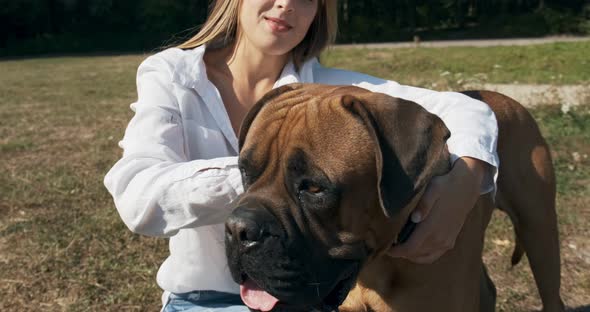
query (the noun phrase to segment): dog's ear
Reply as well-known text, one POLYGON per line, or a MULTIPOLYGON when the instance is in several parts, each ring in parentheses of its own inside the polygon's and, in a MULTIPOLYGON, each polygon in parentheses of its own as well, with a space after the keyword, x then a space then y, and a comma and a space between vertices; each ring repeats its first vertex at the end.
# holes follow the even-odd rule
POLYGON ((291 91, 300 89, 304 86, 298 82, 293 84, 289 84, 272 90, 267 93, 258 101, 255 104, 248 112, 241 124, 239 134, 239 150, 241 150, 249 129, 253 122, 255 118, 265 105, 272 100, 285 93, 291 91))
POLYGON ((380 203, 386 216, 390 217, 407 205, 415 195, 424 188, 433 176, 448 171, 450 166, 445 142, 451 136, 449 131, 440 118, 428 112, 416 103, 378 93, 364 92, 356 96, 344 95, 341 102, 345 107, 363 120, 375 142, 380 203))

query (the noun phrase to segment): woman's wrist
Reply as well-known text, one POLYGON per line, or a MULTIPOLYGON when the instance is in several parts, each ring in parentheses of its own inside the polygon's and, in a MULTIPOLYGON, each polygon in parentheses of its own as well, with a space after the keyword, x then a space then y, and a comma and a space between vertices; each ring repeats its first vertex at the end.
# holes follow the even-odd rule
POLYGON ((483 161, 475 158, 469 157, 461 157, 454 163, 452 171, 462 179, 468 179, 478 187, 477 189, 479 190, 483 182, 483 181, 490 169, 490 165, 483 161))

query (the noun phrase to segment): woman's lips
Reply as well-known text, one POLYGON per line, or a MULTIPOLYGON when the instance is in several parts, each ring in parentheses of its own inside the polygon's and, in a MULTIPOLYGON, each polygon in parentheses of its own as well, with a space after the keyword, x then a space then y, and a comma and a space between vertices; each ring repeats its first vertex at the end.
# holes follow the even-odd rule
POLYGON ((290 25, 285 21, 281 19, 273 18, 269 17, 265 17, 265 19, 271 29, 272 30, 278 32, 285 32, 291 29, 293 27, 290 25))

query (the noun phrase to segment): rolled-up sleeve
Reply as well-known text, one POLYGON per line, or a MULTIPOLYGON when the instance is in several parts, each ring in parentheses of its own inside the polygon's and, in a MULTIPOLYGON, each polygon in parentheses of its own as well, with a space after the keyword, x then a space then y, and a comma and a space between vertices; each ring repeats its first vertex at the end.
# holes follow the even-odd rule
POLYGON ((123 139, 119 144, 123 151, 123 156, 110 170, 104 178, 104 184, 113 197, 115 205, 123 221, 133 232, 153 236, 172 236, 183 228, 222 223, 231 211, 231 204, 243 191, 241 177, 237 164, 237 156, 209 159, 190 160, 186 156, 182 120, 174 92, 170 67, 162 58, 150 57, 139 66, 137 77, 138 100, 130 108, 136 113, 128 125, 123 139))

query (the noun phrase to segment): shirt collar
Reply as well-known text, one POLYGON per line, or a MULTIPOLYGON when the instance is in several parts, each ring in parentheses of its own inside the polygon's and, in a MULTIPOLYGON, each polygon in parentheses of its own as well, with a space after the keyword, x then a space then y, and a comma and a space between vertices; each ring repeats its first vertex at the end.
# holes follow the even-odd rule
POLYGON ((205 45, 202 45, 193 49, 182 51, 178 66, 176 66, 173 76, 174 81, 186 87, 195 89, 197 91, 202 88, 207 79, 205 64, 203 59, 205 51, 205 45))
POLYGON ((301 82, 301 81, 299 73, 295 70, 295 67, 292 61, 289 61, 284 67, 279 78, 275 83, 272 89, 277 88, 288 84, 301 82))
POLYGON ((273 89, 292 83, 314 83, 313 72, 313 68, 318 62, 317 58, 312 58, 302 64, 301 69, 297 71, 293 62, 291 60, 285 65, 279 78, 274 84, 273 89))
MULTIPOLYGON (((238 152, 238 141, 236 135, 233 130, 226 111, 219 94, 214 86, 209 80, 207 76, 205 64, 203 59, 206 47, 202 45, 198 47, 190 50, 184 50, 178 64, 174 69, 173 78, 174 81, 188 88, 194 89, 203 99, 209 110, 212 114, 224 135, 235 151, 238 152)), ((293 62, 289 61, 284 67, 280 76, 273 86, 273 89, 289 84, 302 82, 309 83, 313 83, 313 66, 317 63, 317 59, 313 58, 302 65, 299 73, 295 68, 293 62)))

